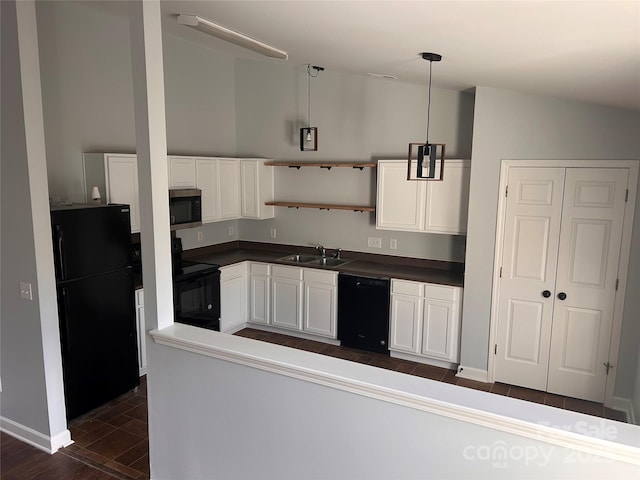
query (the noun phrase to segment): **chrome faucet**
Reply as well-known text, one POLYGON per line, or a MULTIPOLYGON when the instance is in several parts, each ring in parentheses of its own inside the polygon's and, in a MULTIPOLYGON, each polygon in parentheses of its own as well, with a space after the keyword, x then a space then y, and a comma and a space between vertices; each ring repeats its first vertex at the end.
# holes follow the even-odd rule
POLYGON ((320 244, 317 244, 315 248, 323 258, 326 257, 326 251, 325 247, 320 244))
POLYGON ((332 255, 332 257, 339 260, 340 258, 341 260, 341 254, 342 250, 340 248, 336 248, 338 249, 335 249, 332 255))

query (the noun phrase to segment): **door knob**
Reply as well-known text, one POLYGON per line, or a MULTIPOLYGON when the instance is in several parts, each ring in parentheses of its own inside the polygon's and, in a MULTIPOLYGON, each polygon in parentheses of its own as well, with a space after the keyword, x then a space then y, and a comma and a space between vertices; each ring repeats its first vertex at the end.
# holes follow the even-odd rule
POLYGON ((567 296, 566 293, 562 292, 561 292, 556 296, 561 300, 565 300, 567 296))
POLYGON ((551 292, 549 290, 545 290, 542 292, 542 296, 545 298, 549 298, 551 296, 551 292))

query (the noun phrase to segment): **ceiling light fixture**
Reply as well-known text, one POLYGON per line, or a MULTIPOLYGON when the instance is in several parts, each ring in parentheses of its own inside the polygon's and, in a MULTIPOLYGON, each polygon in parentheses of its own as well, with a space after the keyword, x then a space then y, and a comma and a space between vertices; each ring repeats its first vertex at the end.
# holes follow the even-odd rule
POLYGON ((317 127, 311 127, 310 116, 310 92, 311 78, 314 78, 318 76, 320 72, 324 70, 323 67, 307 65, 308 86, 307 105, 307 127, 300 128, 300 151, 318 151, 318 141, 317 137, 318 131, 317 127), (314 69, 315 74, 311 73, 314 69))
POLYGON ((369 72, 368 75, 374 78, 385 79, 394 80, 398 80, 398 77, 390 74, 379 73, 375 73, 369 72))
POLYGON ((288 60, 288 53, 264 43, 246 35, 228 28, 196 15, 182 14, 178 14, 177 19, 178 24, 187 26, 199 31, 248 49, 269 57, 279 59, 288 60))
POLYGON ((430 114, 431 94, 432 62, 437 62, 441 60, 442 56, 438 54, 425 52, 420 54, 423 59, 429 61, 429 75, 426 138, 426 143, 409 143, 407 180, 435 180, 439 181, 443 179, 445 144, 429 143, 429 128, 430 114), (416 163, 416 170, 414 176, 412 170, 412 161, 415 157, 416 163))

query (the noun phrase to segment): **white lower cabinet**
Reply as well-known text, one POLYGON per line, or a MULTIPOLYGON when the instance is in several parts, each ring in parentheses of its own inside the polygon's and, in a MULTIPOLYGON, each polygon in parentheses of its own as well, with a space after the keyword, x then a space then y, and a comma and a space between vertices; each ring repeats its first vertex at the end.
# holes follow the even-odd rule
POLYGON ((249 322, 267 325, 270 325, 270 265, 265 263, 249 262, 249 322))
POLYGON ((146 354, 146 332, 145 327, 144 304, 144 292, 142 288, 135 290, 136 325, 137 329, 138 352, 139 372, 139 376, 146 374, 147 367, 146 354))
POLYGON ((295 330, 301 330, 302 326, 302 268, 272 265, 271 290, 271 325, 278 327, 295 330))
POLYGON ((276 329, 280 328, 314 336, 337 339, 337 272, 318 269, 265 264, 257 262, 249 262, 249 322, 256 326, 261 325, 276 329))
POLYGON ((303 269, 304 293, 304 305, 302 330, 308 333, 319 335, 335 339, 337 335, 337 273, 333 272, 314 269, 303 269))
POLYGON ((220 280, 220 299, 221 303, 220 308, 221 313, 220 320, 220 331, 224 333, 233 333, 243 328, 247 320, 247 262, 240 263, 226 266, 220 268, 221 275, 220 280))
POLYGON ((459 363, 459 343, 462 288, 458 287, 392 279, 391 291, 390 350, 392 356, 410 359, 415 361, 449 367, 459 363))

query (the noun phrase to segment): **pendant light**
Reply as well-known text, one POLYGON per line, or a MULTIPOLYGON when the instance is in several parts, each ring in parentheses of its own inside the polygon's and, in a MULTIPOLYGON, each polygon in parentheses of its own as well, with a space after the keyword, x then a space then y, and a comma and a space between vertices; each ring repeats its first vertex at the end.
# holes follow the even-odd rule
POLYGON ((307 105, 307 127, 300 128, 300 151, 318 151, 318 142, 317 137, 318 131, 317 127, 311 127, 310 116, 310 92, 311 78, 316 78, 319 74, 319 72, 324 70, 324 67, 307 65, 308 86, 307 105), (315 74, 311 72, 315 70, 315 74))
POLYGON ((429 127, 430 115, 431 93, 432 67, 432 63, 441 61, 442 57, 440 54, 424 52, 420 54, 423 59, 429 61, 429 73, 428 96, 427 115, 426 138, 426 142, 422 143, 409 143, 407 180, 434 180, 441 181, 443 177, 445 148, 445 144, 438 144, 429 142, 429 127), (412 160, 416 159, 416 164, 415 175, 412 171, 412 160))

